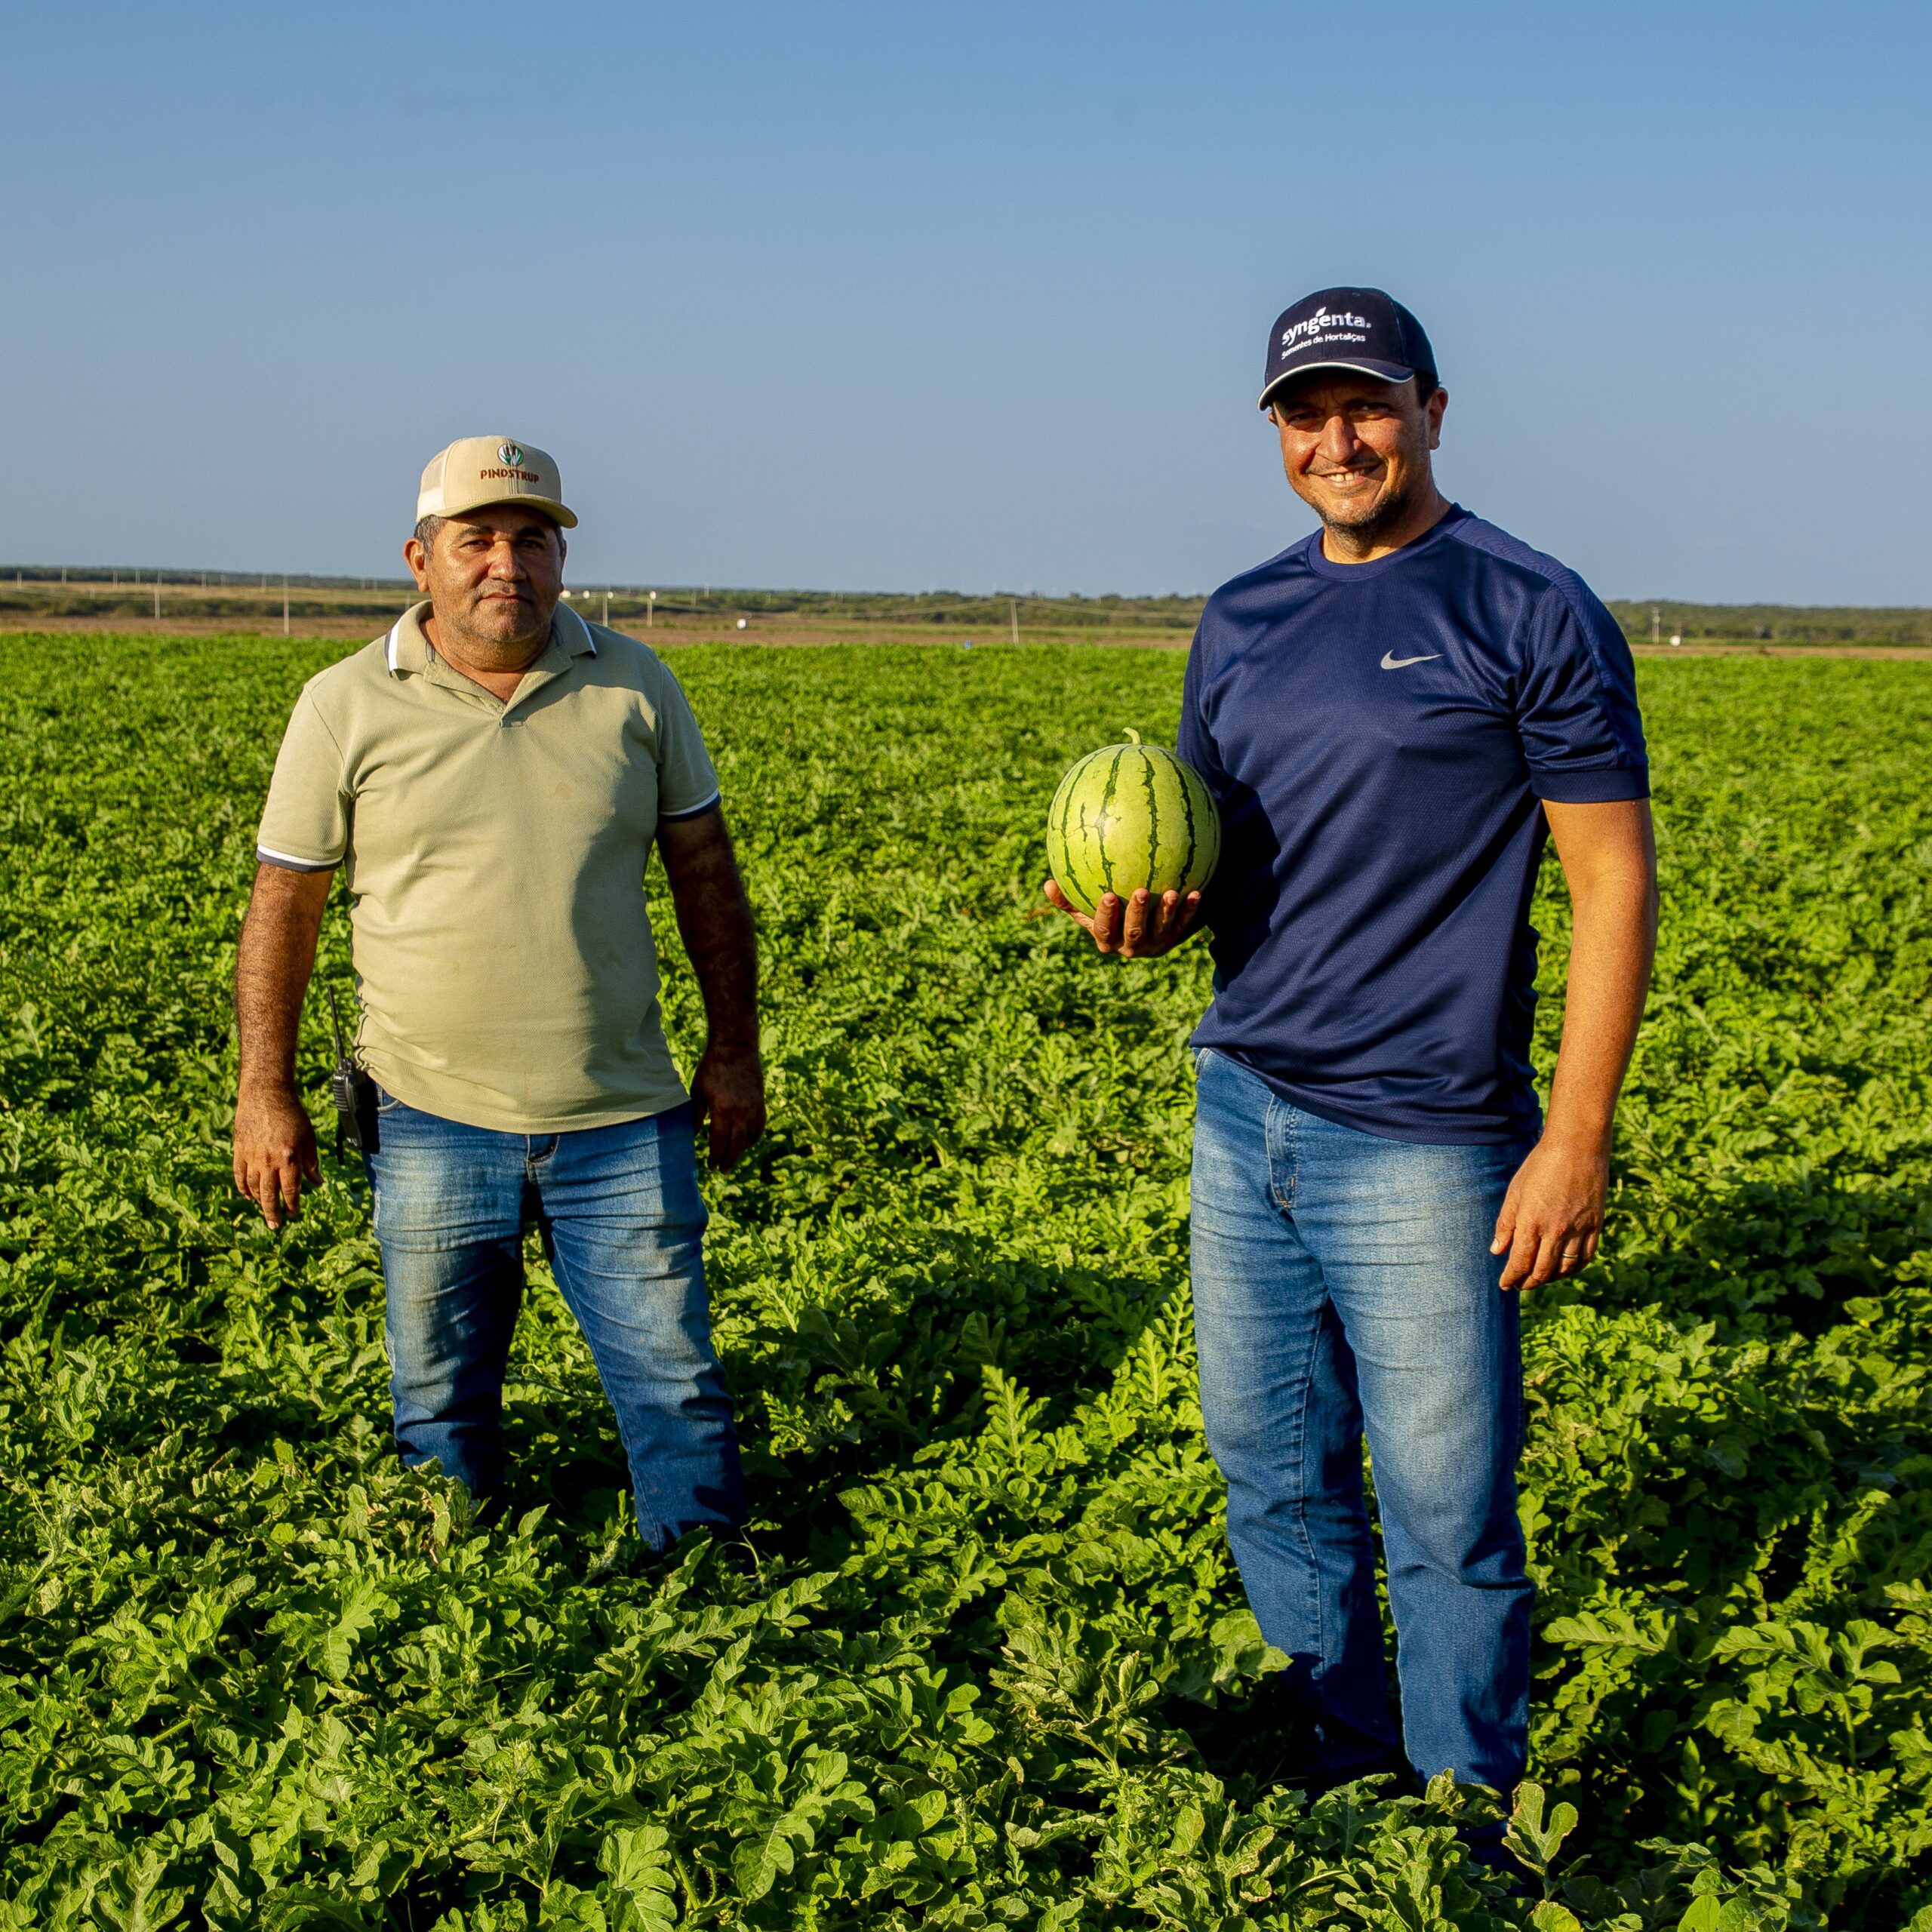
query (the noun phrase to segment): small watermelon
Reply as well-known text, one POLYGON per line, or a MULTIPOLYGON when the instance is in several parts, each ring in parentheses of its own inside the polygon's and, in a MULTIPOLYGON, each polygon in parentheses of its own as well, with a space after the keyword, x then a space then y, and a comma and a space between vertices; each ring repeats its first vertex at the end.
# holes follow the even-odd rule
POLYGON ((1190 766, 1165 749, 1141 744, 1138 731, 1129 731, 1130 743, 1106 746, 1083 757, 1067 771, 1054 796, 1048 823, 1048 858, 1051 874, 1070 903, 1091 915, 1103 893, 1111 891, 1124 898, 1141 887, 1157 895, 1173 889, 1185 894, 1207 884, 1220 854, 1220 827, 1214 804, 1202 780, 1190 766))

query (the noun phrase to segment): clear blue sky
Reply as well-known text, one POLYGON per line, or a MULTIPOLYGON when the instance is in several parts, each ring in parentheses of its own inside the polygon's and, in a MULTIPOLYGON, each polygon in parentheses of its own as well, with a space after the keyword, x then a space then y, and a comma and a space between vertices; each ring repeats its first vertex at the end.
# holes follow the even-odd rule
POLYGON ((6 30, 0 560, 393 574, 422 463, 454 435, 503 432, 552 450, 584 521, 571 557, 577 582, 1149 592, 1206 589, 1309 529, 1253 405, 1268 324, 1291 299, 1331 282, 1384 285, 1423 318, 1452 397, 1438 473, 1453 496, 1577 567, 1604 595, 1932 604, 1930 9, 1924 5, 1474 5, 766 4, 140 8, 78 4, 8 10, 6 30))

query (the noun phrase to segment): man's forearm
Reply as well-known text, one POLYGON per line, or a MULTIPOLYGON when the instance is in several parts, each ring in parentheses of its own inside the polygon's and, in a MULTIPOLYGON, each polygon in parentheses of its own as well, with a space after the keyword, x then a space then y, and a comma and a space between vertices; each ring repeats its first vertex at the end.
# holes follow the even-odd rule
POLYGON ((301 1010, 313 968, 321 915, 332 874, 300 872, 265 865, 260 868, 238 946, 235 989, 242 1088, 270 1087, 292 1091, 301 1010))
POLYGON ((710 1044, 724 1053, 755 1055, 758 1044, 755 924, 721 814, 709 824, 663 844, 678 928, 703 1000, 710 1044))
POLYGON ((740 889, 735 906, 719 898, 686 923, 681 907, 679 924, 705 1007, 709 1038, 713 1045, 730 1051, 755 1052, 758 1041, 755 941, 749 909, 740 889))
POLYGON ((1648 877, 1617 874, 1595 881, 1573 900, 1573 931, 1561 1042, 1552 1088, 1546 1138, 1607 1148, 1617 1102, 1643 1013, 1655 946, 1657 916, 1654 881, 1648 877))
POLYGON ((1643 1011, 1657 931, 1656 854, 1647 800, 1637 799, 1582 803, 1545 801, 1545 811, 1572 897, 1573 928, 1564 1024, 1545 1128, 1540 1140, 1512 1178, 1497 1221, 1491 1251, 1507 1257, 1498 1281, 1504 1291, 1531 1288, 1577 1272, 1595 1257, 1602 1232, 1614 1109, 1643 1011))
POLYGON ((721 808, 660 826, 660 842, 680 931, 706 1008, 709 1039, 690 1079, 694 1116, 708 1138, 711 1164, 715 1171, 730 1168, 763 1132, 767 1118, 759 1048, 755 925, 721 808))

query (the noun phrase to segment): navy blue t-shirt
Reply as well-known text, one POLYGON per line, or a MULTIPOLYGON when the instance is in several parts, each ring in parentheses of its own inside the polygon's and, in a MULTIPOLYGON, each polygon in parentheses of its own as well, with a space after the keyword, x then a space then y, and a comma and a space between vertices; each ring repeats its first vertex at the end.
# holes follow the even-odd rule
POLYGON ((1243 1062, 1294 1104, 1339 1123, 1398 1140, 1499 1144, 1537 1133, 1540 1119, 1529 1060, 1537 940, 1527 916, 1547 826, 1540 803, 1628 800, 1647 795, 1647 767, 1629 651, 1617 624, 1575 574, 1458 506, 1417 541, 1377 561, 1338 565, 1322 555, 1318 533, 1220 588, 1207 604, 1190 654, 1178 749, 1216 794, 1223 823, 1223 853, 1203 903, 1216 967, 1214 998, 1193 1040, 1243 1062))

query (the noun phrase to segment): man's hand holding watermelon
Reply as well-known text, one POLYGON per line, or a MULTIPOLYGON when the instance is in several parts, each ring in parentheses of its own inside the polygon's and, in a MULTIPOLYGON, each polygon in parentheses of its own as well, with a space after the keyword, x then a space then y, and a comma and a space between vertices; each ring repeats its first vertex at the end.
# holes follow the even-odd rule
POLYGON ((1049 809, 1046 833, 1049 874, 1044 888, 1046 898, 1092 936, 1100 952, 1133 958, 1159 957, 1187 938, 1200 916, 1202 894, 1220 859, 1221 831, 1217 808, 1200 774, 1172 752, 1143 743, 1138 731, 1128 730, 1126 742, 1103 746, 1078 761, 1063 777, 1049 809))
POLYGON ((1202 896, 1198 890, 1184 894, 1171 889, 1156 896, 1140 888, 1124 897, 1111 892, 1103 894, 1091 915, 1072 903, 1056 879, 1050 877, 1044 884, 1047 900, 1091 935, 1099 952, 1131 959, 1158 957, 1175 948, 1194 931, 1200 912, 1202 896))

